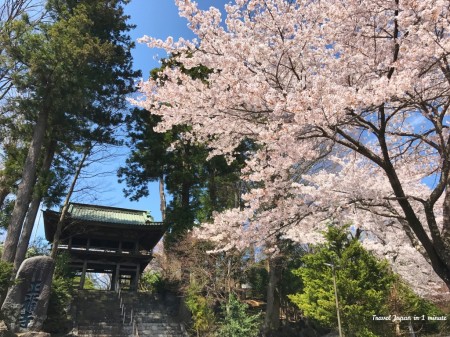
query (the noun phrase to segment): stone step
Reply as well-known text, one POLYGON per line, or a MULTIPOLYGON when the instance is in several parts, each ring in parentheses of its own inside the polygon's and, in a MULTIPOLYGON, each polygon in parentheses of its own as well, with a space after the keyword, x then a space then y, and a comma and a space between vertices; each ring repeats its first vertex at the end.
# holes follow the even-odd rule
MULTIPOLYGON (((132 334, 132 330, 131 326, 127 326, 123 327, 106 325, 101 326, 85 325, 78 325, 78 336, 119 336, 124 337, 132 334)), ((177 324, 157 323, 155 324, 138 324, 138 327, 140 336, 149 336, 153 337, 160 336, 184 336, 181 327, 177 324)))
POLYGON ((80 297, 91 297, 89 298, 98 297, 102 297, 107 298, 119 295, 115 292, 111 291, 84 291, 80 292, 80 291, 76 294, 80 297))
POLYGON ((139 337, 183 337, 187 336, 180 332, 181 333, 171 332, 152 332, 148 333, 144 331, 144 332, 139 331, 139 337))
POLYGON ((164 318, 168 317, 167 313, 162 312, 158 311, 143 312, 138 310, 135 309, 137 308, 133 308, 134 316, 139 317, 160 317, 164 318))
POLYGON ((77 321, 82 322, 94 322, 96 323, 105 321, 106 322, 112 322, 112 323, 121 321, 122 315, 121 317, 120 311, 114 312, 109 312, 101 311, 97 312, 83 311, 79 310, 77 314, 77 321))
POLYGON ((131 334, 131 330, 128 332, 122 330, 108 329, 81 329, 83 330, 78 330, 78 336, 86 335, 90 336, 105 335, 110 335, 127 336, 131 334))
POLYGON ((95 304, 95 307, 111 308, 112 305, 117 305, 118 308, 120 302, 118 301, 113 301, 109 302, 103 301, 94 301, 86 300, 82 300, 77 302, 78 306, 80 307, 92 309, 95 304))
POLYGON ((78 324, 78 334, 96 335, 109 334, 127 335, 132 333, 132 327, 127 325, 122 326, 122 324, 114 323, 105 322, 98 324, 78 324))
POLYGON ((93 333, 87 332, 89 333, 80 333, 76 335, 79 337, 129 337, 127 336, 135 337, 131 335, 125 335, 122 333, 117 333, 119 334, 113 333, 93 333))
POLYGON ((77 294, 78 297, 91 298, 108 298, 117 297, 117 293, 110 291, 79 291, 77 294))
POLYGON ((156 332, 160 331, 171 332, 180 332, 182 331, 180 326, 178 325, 180 324, 169 325, 166 323, 147 323, 141 324, 137 324, 139 331, 147 331, 156 332))
MULTIPOLYGON (((77 324, 80 325, 86 326, 94 324, 98 324, 100 322, 104 322, 110 324, 114 324, 118 322, 122 322, 122 320, 121 318, 116 320, 110 319, 112 320, 107 319, 89 320, 84 318, 81 320, 77 320, 77 324)), ((124 324, 128 324, 127 320, 124 324)))
MULTIPOLYGON (((151 322, 160 321, 170 322, 173 321, 172 317, 176 316, 163 313, 147 313, 143 314, 135 311, 133 314, 133 316, 136 320, 141 321, 147 321, 151 322)), ((129 313, 127 313, 127 316, 129 316, 129 313)))
POLYGON ((94 323, 99 324, 102 322, 114 323, 121 322, 121 311, 119 307, 120 303, 119 300, 114 292, 99 292, 101 291, 94 292, 82 291, 77 294, 76 301, 77 314, 76 315, 78 324, 81 325, 94 323))
POLYGON ((166 307, 162 306, 158 306, 150 304, 146 305, 147 304, 141 304, 137 305, 138 304, 124 303, 125 307, 127 307, 136 309, 136 311, 152 313, 150 312, 175 312, 177 311, 177 307, 173 307, 169 306, 166 307))
POLYGON ((104 327, 111 328, 121 328, 123 325, 126 329, 128 326, 128 324, 122 324, 122 322, 112 322, 105 321, 101 322, 91 322, 80 324, 77 325, 80 327, 89 326, 93 326, 101 328, 104 327))
POLYGON ((121 329, 106 329, 108 328, 101 329, 89 328, 85 328, 81 329, 79 328, 78 332, 79 336, 81 334, 89 334, 93 335, 100 334, 110 334, 127 335, 132 333, 131 328, 129 331, 121 329))
MULTIPOLYGON (((104 330, 106 331, 98 330, 86 330, 82 331, 79 331, 77 335, 75 336, 82 337, 80 336, 87 337, 98 337, 102 336, 109 337, 119 337, 132 336, 134 337, 132 333, 128 333, 121 331, 110 331, 104 330)), ((147 335, 143 334, 140 336, 143 337, 147 335)))
POLYGON ((77 311, 76 318, 78 329, 78 336, 83 337, 133 337, 132 330, 130 323, 131 307, 133 310, 133 314, 140 337, 183 337, 187 336, 179 324, 174 320, 178 312, 179 298, 173 295, 168 295, 164 296, 141 293, 122 292, 122 301, 125 306, 126 318, 125 323, 122 327, 122 320, 121 311, 119 307, 120 301, 116 293, 112 292, 88 291, 79 292, 75 302, 77 311))
POLYGON ((123 328, 121 327, 104 326, 100 327, 92 325, 79 325, 78 327, 78 331, 83 332, 88 331, 92 331, 111 332, 118 332, 123 330, 123 328))

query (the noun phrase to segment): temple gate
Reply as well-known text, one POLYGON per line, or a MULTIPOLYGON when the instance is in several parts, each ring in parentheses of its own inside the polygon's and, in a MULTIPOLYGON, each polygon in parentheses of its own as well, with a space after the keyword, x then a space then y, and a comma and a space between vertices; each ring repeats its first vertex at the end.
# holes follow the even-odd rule
MULTIPOLYGON (((77 203, 70 203, 68 215, 64 223, 60 243, 58 247, 58 252, 67 252, 70 258, 70 267, 73 272, 80 277, 79 288, 83 290, 87 273, 103 273, 111 275, 111 290, 115 290, 118 286, 132 290, 137 290, 139 277, 152 258, 152 250, 165 232, 164 222, 154 222, 151 216, 145 211, 77 203)), ((47 209, 44 213, 45 236, 48 241, 52 243, 60 213, 47 209)))

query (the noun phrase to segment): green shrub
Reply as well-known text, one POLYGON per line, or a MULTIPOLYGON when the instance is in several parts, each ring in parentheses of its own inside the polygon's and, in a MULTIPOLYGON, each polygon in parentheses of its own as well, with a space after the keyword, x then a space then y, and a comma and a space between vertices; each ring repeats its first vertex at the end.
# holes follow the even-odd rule
MULTIPOLYGON (((443 321, 435 320, 428 320, 428 317, 433 316, 446 316, 444 312, 431 302, 419 296, 406 284, 398 278, 395 282, 392 288, 389 300, 389 309, 391 314, 401 316, 415 316, 420 318, 416 320, 412 320, 411 325, 414 331, 419 331, 423 334, 448 334, 450 330, 449 321, 450 317, 443 321)), ((410 329, 409 321, 403 321, 398 323, 401 331, 406 333, 410 329)))
POLYGON ((14 282, 13 268, 13 264, 3 261, 0 260, 0 296, 1 298, 5 298, 8 289, 14 282))
POLYGON ((73 297, 72 294, 73 274, 70 270, 68 265, 69 257, 67 254, 61 254, 57 256, 55 263, 55 269, 53 277, 48 309, 47 314, 47 318, 43 326, 44 331, 52 333, 66 333, 70 328, 71 321, 68 317, 68 309, 73 297))
POLYGON ((145 291, 153 293, 157 293, 162 291, 163 290, 165 285, 162 277, 160 273, 152 271, 142 274, 139 283, 139 289, 145 291))
POLYGON ((55 265, 54 278, 57 278, 70 279, 74 277, 74 275, 70 268, 69 264, 70 262, 70 256, 67 252, 63 252, 58 254, 55 260, 55 265))
POLYGON ((317 322, 325 327, 337 330, 337 320, 335 296, 333 281, 333 270, 334 268, 338 295, 341 324, 345 336, 363 337, 405 335, 412 329, 422 334, 449 333, 447 321, 439 321, 427 320, 426 316, 445 316, 435 305, 419 296, 397 276, 392 272, 386 261, 380 261, 365 249, 357 239, 353 237, 347 227, 330 226, 324 234, 326 240, 325 244, 314 246, 313 253, 305 255, 301 260, 303 265, 291 272, 302 279, 303 285, 303 290, 289 296, 290 300, 300 308, 305 316, 317 322), (410 317, 415 316, 424 318, 415 320, 393 321, 395 316, 410 317), (391 320, 373 320, 373 316, 392 316, 391 320))
POLYGON ((389 312, 387 304, 391 287, 395 279, 386 261, 378 260, 366 250, 362 246, 358 240, 350 235, 348 227, 330 226, 324 234, 327 243, 315 247, 314 253, 305 255, 302 259, 303 264, 300 268, 293 270, 294 275, 300 277, 304 285, 302 291, 289 296, 290 300, 302 310, 305 316, 318 322, 323 326, 337 330, 337 320, 335 294, 333 283, 333 268, 335 272, 336 281, 338 292, 341 323, 344 334, 361 337, 379 335, 379 325, 371 319, 373 315, 387 316, 389 312), (333 264, 332 269, 329 264, 333 264))
POLYGON ((70 328, 70 322, 67 311, 70 303, 72 299, 71 286, 71 281, 60 277, 56 277, 53 279, 47 315, 47 319, 44 325, 44 331, 52 333, 63 333, 67 332, 70 328))
POLYGON ((250 315, 247 313, 248 305, 239 301, 233 294, 230 294, 228 301, 223 307, 224 317, 219 330, 219 336, 224 337, 253 337, 258 335, 260 323, 260 315, 250 315))
MULTIPOLYGON (((88 273, 86 273, 84 283, 84 285, 83 289, 88 290, 92 290, 99 289, 96 285, 95 283, 88 273)), ((72 279, 72 285, 76 288, 78 288, 81 280, 81 276, 74 276, 72 279)))
POLYGON ((209 304, 207 298, 201 294, 200 287, 193 282, 188 288, 187 293, 185 300, 186 305, 190 311, 192 315, 193 324, 193 328, 196 332, 198 336, 202 335, 203 336, 213 331, 215 323, 215 318, 214 313, 209 304))

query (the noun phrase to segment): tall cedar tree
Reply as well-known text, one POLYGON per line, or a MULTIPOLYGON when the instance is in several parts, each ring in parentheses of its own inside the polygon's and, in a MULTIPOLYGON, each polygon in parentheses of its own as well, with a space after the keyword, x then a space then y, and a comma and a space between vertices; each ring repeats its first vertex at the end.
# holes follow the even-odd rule
MULTIPOLYGON (((166 244, 170 244, 173 240, 177 241, 185 232, 193 227, 195 223, 210 219, 213 211, 220 211, 228 208, 239 207, 240 201, 240 190, 239 171, 245 158, 240 154, 235 162, 228 164, 223 156, 217 156, 207 161, 209 149, 202 145, 191 142, 183 138, 183 133, 189 128, 185 126, 178 126, 164 133, 157 133, 153 129, 161 119, 157 116, 151 115, 147 110, 135 109, 127 119, 128 135, 131 154, 126 162, 126 166, 119 169, 118 174, 120 182, 125 181, 128 187, 124 191, 133 201, 149 194, 148 183, 163 178, 167 192, 173 196, 166 210, 165 219, 169 226, 169 233, 166 239, 166 244)), ((164 77, 160 77, 159 71, 168 67, 177 67, 193 78, 200 79, 206 78, 211 71, 203 66, 187 69, 171 58, 162 61, 162 67, 152 70, 151 77, 164 83, 164 77)), ((243 142, 242 149, 251 147, 251 142, 243 142)))
POLYGON ((114 142, 114 127, 122 121, 122 115, 119 111, 125 107, 125 95, 133 90, 133 80, 139 73, 132 70, 130 49, 134 46, 127 33, 132 27, 126 23, 127 17, 123 12, 123 6, 129 1, 74 1, 50 0, 46 5, 52 19, 50 23, 40 23, 36 29, 31 30, 21 21, 15 22, 15 29, 20 32, 18 39, 12 40, 5 50, 10 63, 21 63, 13 77, 15 86, 22 95, 16 99, 15 109, 27 122, 34 126, 20 184, 18 189, 4 248, 3 260, 12 262, 16 254, 16 249, 35 183, 38 163, 46 136, 51 138, 66 145, 85 140, 93 140, 103 142, 114 142))

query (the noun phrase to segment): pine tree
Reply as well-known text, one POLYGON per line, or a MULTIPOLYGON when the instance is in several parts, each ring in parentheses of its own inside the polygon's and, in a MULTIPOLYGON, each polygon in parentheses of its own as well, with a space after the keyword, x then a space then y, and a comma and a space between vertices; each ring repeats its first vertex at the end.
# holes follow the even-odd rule
POLYGON ((227 303, 223 306, 224 318, 221 323, 221 327, 219 331, 219 335, 225 337, 255 337, 259 334, 260 319, 260 315, 256 314, 252 315, 248 313, 248 305, 239 301, 238 299, 234 294, 230 294, 227 303))
POLYGON ((119 0, 106 3, 102 1, 72 1, 56 0, 47 2, 47 9, 51 18, 50 22, 41 22, 37 27, 30 29, 23 20, 17 20, 13 26, 17 33, 18 38, 5 45, 5 55, 9 64, 18 64, 13 75, 14 84, 21 96, 15 99, 12 113, 23 116, 24 122, 33 126, 20 184, 17 191, 15 203, 5 243, 5 249, 2 259, 6 261, 13 261, 25 217, 37 179, 37 169, 45 139, 58 142, 68 147, 89 140, 107 143, 115 142, 114 129, 122 120, 121 109, 125 108, 125 94, 133 91, 133 78, 139 74, 131 69, 131 58, 130 49, 134 46, 126 32, 133 28, 126 23, 127 18, 123 13, 122 5, 128 2, 119 0))
POLYGON ((340 227, 331 225, 324 234, 326 242, 314 248, 312 253, 304 256, 302 260, 303 265, 292 272, 301 278, 304 287, 302 292, 289 296, 292 302, 296 304, 303 312, 306 317, 316 320, 324 326, 334 330, 338 329, 336 301, 333 280, 333 268, 335 268, 339 308, 342 326, 346 336, 370 336, 371 331, 376 329, 372 319, 373 315, 389 315, 387 304, 391 286, 395 278, 388 266, 387 262, 377 260, 373 255, 363 248, 358 239, 350 234, 347 226, 340 227))

